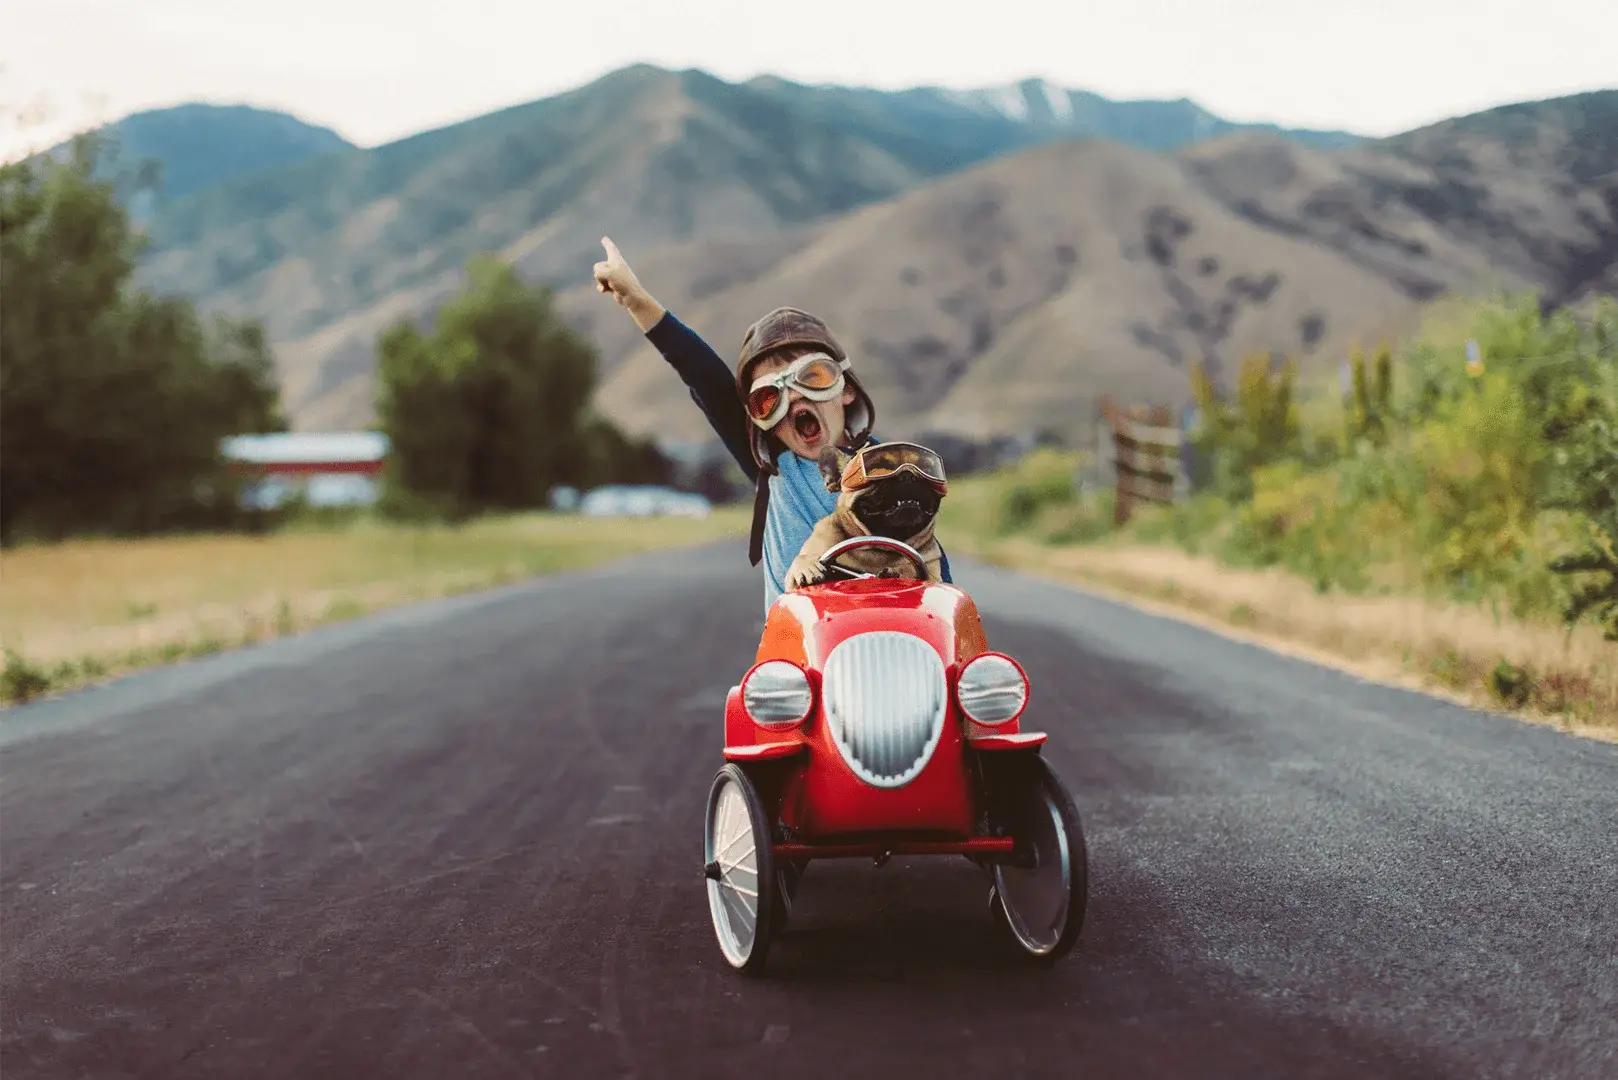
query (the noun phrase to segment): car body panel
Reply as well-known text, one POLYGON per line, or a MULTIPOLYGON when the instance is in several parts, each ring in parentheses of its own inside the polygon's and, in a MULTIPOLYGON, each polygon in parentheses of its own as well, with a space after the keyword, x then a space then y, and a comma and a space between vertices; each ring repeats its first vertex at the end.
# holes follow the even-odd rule
POLYGON ((963 840, 972 837, 979 810, 970 757, 975 745, 992 751, 1038 750, 1044 734, 1020 732, 1018 719, 991 728, 968 720, 954 698, 955 679, 966 662, 989 650, 981 618, 972 598, 956 586, 899 579, 861 579, 812 586, 782 594, 768 612, 754 664, 783 659, 805 669, 814 697, 807 719, 785 731, 756 724, 743 708, 740 682, 727 694, 724 753, 728 760, 756 762, 783 761, 788 769, 779 786, 779 819, 797 840, 812 842, 885 833, 963 840), (943 726, 920 772, 900 786, 877 786, 860 777, 834 739, 823 694, 827 661, 841 644, 866 634, 897 635, 923 642, 935 653, 944 672, 943 726))

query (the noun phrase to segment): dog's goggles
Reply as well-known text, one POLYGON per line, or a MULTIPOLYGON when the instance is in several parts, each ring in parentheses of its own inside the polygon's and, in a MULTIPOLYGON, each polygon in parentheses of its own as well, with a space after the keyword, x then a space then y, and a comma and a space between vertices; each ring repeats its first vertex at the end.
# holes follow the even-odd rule
POLYGON ((811 401, 828 401, 842 393, 845 382, 843 372, 849 368, 849 360, 837 361, 822 352, 800 358, 782 371, 762 376, 755 380, 746 398, 746 407, 750 418, 755 425, 766 430, 777 424, 788 411, 790 400, 789 387, 811 401))
POLYGON ((872 483, 908 472, 921 478, 942 495, 947 492, 947 480, 942 460, 936 452, 918 444, 905 442, 886 442, 867 447, 855 454, 845 467, 840 480, 841 488, 848 491, 858 490, 872 483))

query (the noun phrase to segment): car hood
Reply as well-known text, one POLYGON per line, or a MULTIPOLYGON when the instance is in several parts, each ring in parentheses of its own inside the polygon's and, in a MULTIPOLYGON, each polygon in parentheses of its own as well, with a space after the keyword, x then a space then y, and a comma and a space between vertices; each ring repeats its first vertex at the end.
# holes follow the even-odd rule
POLYGON ((897 631, 920 637, 934 646, 947 668, 961 664, 987 649, 979 613, 970 597, 956 586, 903 580, 865 579, 810 587, 781 595, 769 611, 755 662, 770 659, 785 659, 818 671, 835 645, 856 634, 878 631, 897 631))

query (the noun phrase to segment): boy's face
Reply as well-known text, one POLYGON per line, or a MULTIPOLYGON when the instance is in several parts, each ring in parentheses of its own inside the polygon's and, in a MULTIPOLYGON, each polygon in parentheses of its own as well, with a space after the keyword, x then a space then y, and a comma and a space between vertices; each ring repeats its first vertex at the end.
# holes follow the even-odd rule
MULTIPOLYGON (((827 401, 819 402, 809 400, 789 386, 789 410, 771 431, 791 452, 805 459, 816 460, 823 449, 840 443, 844 437, 845 407, 855 401, 855 391, 845 383, 842 395, 827 401)), ((785 349, 762 356, 750 365, 745 377, 748 384, 762 376, 783 371, 795 360, 816 350, 806 347, 785 349)))

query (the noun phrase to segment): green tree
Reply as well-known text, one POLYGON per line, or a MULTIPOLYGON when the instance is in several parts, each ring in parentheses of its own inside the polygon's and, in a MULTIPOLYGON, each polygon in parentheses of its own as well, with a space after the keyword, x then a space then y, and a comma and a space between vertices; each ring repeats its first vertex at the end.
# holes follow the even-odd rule
POLYGON ((1227 498, 1237 502, 1253 495, 1253 472, 1298 450, 1301 427, 1293 395, 1297 365, 1290 357, 1277 366, 1269 355, 1257 354, 1243 358, 1233 396, 1228 401, 1198 362, 1192 365, 1192 390, 1202 416, 1199 434, 1193 440, 1198 452, 1212 463, 1214 487, 1227 498))
POLYGON ((674 464, 664 456, 652 440, 631 438, 603 418, 592 414, 583 419, 580 426, 580 448, 583 452, 583 460, 566 474, 569 481, 584 488, 607 483, 669 484, 674 478, 674 464))
POLYGON ((397 517, 418 514, 458 519, 472 513, 466 478, 475 434, 469 414, 461 407, 452 363, 406 318, 383 331, 378 344, 378 392, 377 411, 380 430, 389 438, 389 452, 384 474, 383 510, 397 517))
POLYGON ((1578 392, 1567 396, 1577 404, 1570 411, 1578 416, 1557 450, 1554 495, 1547 501, 1551 507, 1581 513, 1590 523, 1588 541, 1578 550, 1552 561, 1551 571, 1581 578, 1562 615, 1570 626, 1589 614, 1603 627, 1607 640, 1618 641, 1618 303, 1607 302, 1595 315, 1583 355, 1590 357, 1589 378, 1579 380, 1578 392))
POLYGON ((1609 421, 1591 420, 1591 441, 1602 453, 1593 460, 1589 471, 1579 474, 1581 492, 1560 505, 1577 507, 1590 516, 1592 524, 1590 540, 1581 550, 1559 557, 1549 565, 1555 573, 1590 575, 1578 588, 1566 607, 1564 617, 1570 626, 1589 614, 1603 627, 1607 640, 1618 641, 1618 435, 1609 421))
POLYGON ((390 441, 384 508, 393 513, 461 518, 486 511, 541 507, 554 484, 595 484, 610 479, 660 479, 665 464, 651 443, 629 440, 586 409, 597 379, 595 350, 557 315, 550 289, 527 287, 509 264, 485 255, 468 263, 466 287, 441 310, 430 336, 406 318, 389 327, 378 339, 379 379, 377 406, 380 425, 390 441))
POLYGON ((1377 352, 1374 363, 1374 376, 1368 372, 1363 353, 1356 350, 1351 359, 1353 399, 1347 417, 1347 442, 1350 449, 1363 438, 1376 447, 1386 445, 1394 419, 1392 412, 1392 349, 1385 343, 1377 352))
POLYGON ((219 454, 219 442, 225 435, 283 427, 269 350, 256 324, 219 321, 210 334, 188 302, 149 295, 130 286, 142 241, 117 201, 114 183, 93 179, 98 145, 81 137, 63 162, 40 158, 0 166, 0 291, 5 307, 0 336, 0 542, 26 537, 57 539, 84 532, 127 533, 229 523, 235 515, 234 486, 219 454))
POLYGON ((233 434, 258 434, 287 431, 288 424, 280 398, 273 356, 263 324, 250 320, 237 320, 215 316, 209 349, 215 371, 209 383, 209 408, 218 418, 219 425, 233 434))

